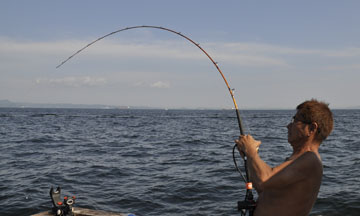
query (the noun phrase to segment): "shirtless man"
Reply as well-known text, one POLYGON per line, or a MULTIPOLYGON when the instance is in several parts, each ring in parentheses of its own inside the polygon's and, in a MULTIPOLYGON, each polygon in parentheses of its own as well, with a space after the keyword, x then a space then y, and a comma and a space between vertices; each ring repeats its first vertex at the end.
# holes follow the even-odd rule
POLYGON ((258 155, 257 149, 262 142, 256 140, 250 135, 240 136, 239 140, 235 141, 239 150, 247 156, 247 162, 250 178, 259 195, 257 202, 257 206, 254 213, 255 216, 305 216, 309 214, 317 198, 321 183, 323 170, 321 159, 318 150, 320 145, 327 137, 331 132, 333 128, 333 121, 332 114, 327 104, 313 99, 305 102, 297 106, 297 112, 290 123, 287 125, 288 131, 288 141, 291 145, 293 149, 292 155, 281 164, 273 168, 264 162, 258 155))

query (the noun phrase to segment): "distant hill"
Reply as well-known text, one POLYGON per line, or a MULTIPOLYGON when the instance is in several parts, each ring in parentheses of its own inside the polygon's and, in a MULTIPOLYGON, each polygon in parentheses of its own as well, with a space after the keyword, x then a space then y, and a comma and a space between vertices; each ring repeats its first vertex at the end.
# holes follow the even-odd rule
POLYGON ((0 100, 0 107, 9 107, 10 105, 10 107, 14 106, 14 103, 8 100, 0 100))
POLYGON ((354 106, 353 107, 349 107, 346 109, 360 109, 360 106, 354 106))
MULTIPOLYGON (((5 108, 75 108, 94 109, 127 109, 131 107, 125 106, 119 106, 103 105, 95 104, 91 105, 77 104, 66 103, 62 104, 49 104, 43 103, 45 104, 39 103, 32 103, 18 102, 14 102, 7 100, 0 100, 0 107, 5 108)), ((136 107, 132 107, 130 108, 134 108, 136 107)), ((138 107, 136 108, 140 108, 142 107, 138 107)))
MULTIPOLYGON (((160 107, 138 106, 116 106, 112 105, 94 104, 86 105, 88 104, 82 104, 60 103, 56 103, 52 104, 50 103, 35 103, 17 102, 13 102, 9 100, 0 100, 0 108, 64 108, 85 109, 166 109, 168 108, 160 107)), ((176 109, 190 109, 188 108, 182 107, 180 108, 173 108, 176 109)), ((202 108, 199 107, 194 109, 211 109, 209 108, 202 108)))
MULTIPOLYGON (((34 103, 18 102, 14 102, 4 99, 6 100, 0 100, 0 108, 66 108, 87 109, 166 109, 164 108, 158 107, 136 106, 116 106, 112 105, 92 104, 88 105, 86 104, 82 104, 60 103, 53 103, 55 104, 47 103, 34 103)), ((360 109, 360 106, 354 106, 350 107, 337 107, 333 109, 360 109)), ((194 109, 198 109, 203 110, 212 109, 223 109, 221 108, 209 108, 208 108, 199 107, 194 109)), ((246 109, 252 110, 261 109, 267 109, 265 108, 243 108, 246 109)), ((187 109, 189 108, 182 107, 180 108, 175 108, 178 109, 187 109)), ((275 108, 271 108, 270 110, 274 109, 275 108)), ((278 109, 282 109, 284 108, 280 108, 278 109)), ((292 108, 287 108, 290 109, 292 108)))

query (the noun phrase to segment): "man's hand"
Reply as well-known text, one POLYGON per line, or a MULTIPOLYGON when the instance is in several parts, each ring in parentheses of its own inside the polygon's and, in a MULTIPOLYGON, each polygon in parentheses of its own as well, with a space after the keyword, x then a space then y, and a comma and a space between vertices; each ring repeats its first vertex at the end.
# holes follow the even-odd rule
POLYGON ((257 154, 261 141, 258 141, 254 139, 251 135, 241 135, 238 140, 234 140, 237 145, 238 150, 239 150, 242 157, 244 157, 244 153, 247 156, 251 156, 255 154, 257 154))

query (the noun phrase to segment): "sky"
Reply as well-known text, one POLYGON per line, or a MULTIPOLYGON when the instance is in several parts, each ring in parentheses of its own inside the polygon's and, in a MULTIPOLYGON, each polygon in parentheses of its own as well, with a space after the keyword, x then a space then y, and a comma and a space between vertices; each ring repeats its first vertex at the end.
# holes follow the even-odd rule
POLYGON ((100 104, 120 106, 140 106, 174 108, 234 108, 230 94, 220 73, 204 53, 194 45, 176 34, 157 29, 142 28, 123 31, 108 37, 92 45, 56 70, 57 65, 90 42, 113 31, 132 26, 148 25, 165 27, 184 34, 199 44, 218 64, 234 93, 239 109, 292 109, 305 100, 314 98, 329 103, 331 108, 349 108, 360 105, 360 27, 360 0, 308 0, 300 1, 284 0, 264 1, 223 0, 183 0, 179 1, 159 0, 96 0, 65 0, 59 1, 37 0, 0 0, 0 100, 9 100, 15 102, 91 104, 100 104))

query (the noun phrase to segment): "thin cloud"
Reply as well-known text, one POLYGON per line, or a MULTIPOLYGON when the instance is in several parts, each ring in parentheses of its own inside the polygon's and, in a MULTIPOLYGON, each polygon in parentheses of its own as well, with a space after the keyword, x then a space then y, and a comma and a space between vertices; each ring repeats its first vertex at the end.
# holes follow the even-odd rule
POLYGON ((356 71, 356 72, 360 71, 360 64, 350 64, 346 65, 336 65, 328 66, 320 68, 323 71, 341 71, 339 72, 346 71, 356 71))
POLYGON ((171 87, 170 82, 166 81, 157 81, 152 83, 141 81, 134 83, 134 86, 139 87, 152 88, 167 89, 171 87))
MULTIPOLYGON (((123 41, 116 42, 112 40, 108 41, 102 41, 88 48, 81 54, 83 59, 96 56, 100 59, 119 57, 134 58, 157 58, 185 60, 196 61, 206 59, 208 58, 197 48, 188 43, 176 41, 152 42, 148 44, 143 43, 139 44, 133 43, 127 43, 123 41)), ((62 55, 64 59, 59 59, 60 62, 81 48, 89 42, 87 41, 67 41, 45 42, 21 42, 0 38, 0 56, 13 56, 17 58, 23 56, 24 59, 35 57, 54 55, 58 56, 62 55)), ((244 52, 240 52, 234 53, 234 48, 228 49, 226 44, 220 44, 213 48, 211 45, 203 44, 204 49, 209 50, 211 55, 216 56, 216 60, 233 64, 251 66, 256 67, 269 65, 286 66, 286 62, 280 58, 276 58, 264 55, 260 52, 256 54, 244 52)), ((76 56, 72 61, 77 58, 76 56)))
POLYGON ((83 76, 85 77, 73 77, 53 78, 52 79, 46 78, 40 78, 36 79, 36 83, 39 84, 55 85, 59 85, 73 87, 92 86, 97 86, 104 85, 108 82, 106 78, 96 77, 83 76))
POLYGON ((224 54, 220 54, 216 55, 218 60, 221 62, 233 64, 242 66, 257 67, 265 67, 274 66, 287 67, 291 66, 283 59, 279 58, 268 57, 260 55, 258 56, 253 55, 235 54, 230 54, 222 53, 224 54))
POLYGON ((360 57, 360 47, 348 47, 340 49, 309 49, 289 47, 269 44, 255 43, 209 43, 209 47, 213 47, 215 49, 219 51, 224 52, 235 54, 239 54, 241 53, 250 55, 254 55, 254 54, 262 56, 266 56, 271 55, 271 56, 284 55, 314 55, 326 57, 360 57))
MULTIPOLYGON (((261 67, 290 67, 293 63, 289 60, 289 56, 300 55, 303 57, 320 57, 333 58, 360 57, 360 48, 354 47, 340 49, 336 50, 324 49, 308 49, 287 47, 268 44, 244 43, 224 43, 218 42, 216 43, 210 42, 201 44, 204 49, 208 51, 215 60, 223 64, 225 63, 256 68, 261 67)), ((144 41, 137 43, 133 41, 129 42, 121 40, 110 39, 99 42, 88 48, 81 54, 83 59, 96 57, 102 59, 123 57, 130 58, 156 58, 173 59, 195 61, 201 60, 206 58, 199 49, 186 42, 177 40, 151 41, 144 41)), ((17 41, 6 38, 0 38, 0 58, 5 59, 3 57, 28 60, 32 58, 38 59, 42 57, 55 56, 64 56, 63 59, 59 59, 60 62, 90 42, 89 41, 75 40, 47 42, 41 42, 17 41)))
POLYGON ((151 87, 155 88, 159 88, 163 89, 166 88, 170 88, 170 83, 168 82, 167 82, 160 81, 156 82, 152 84, 151 83, 151 87))

